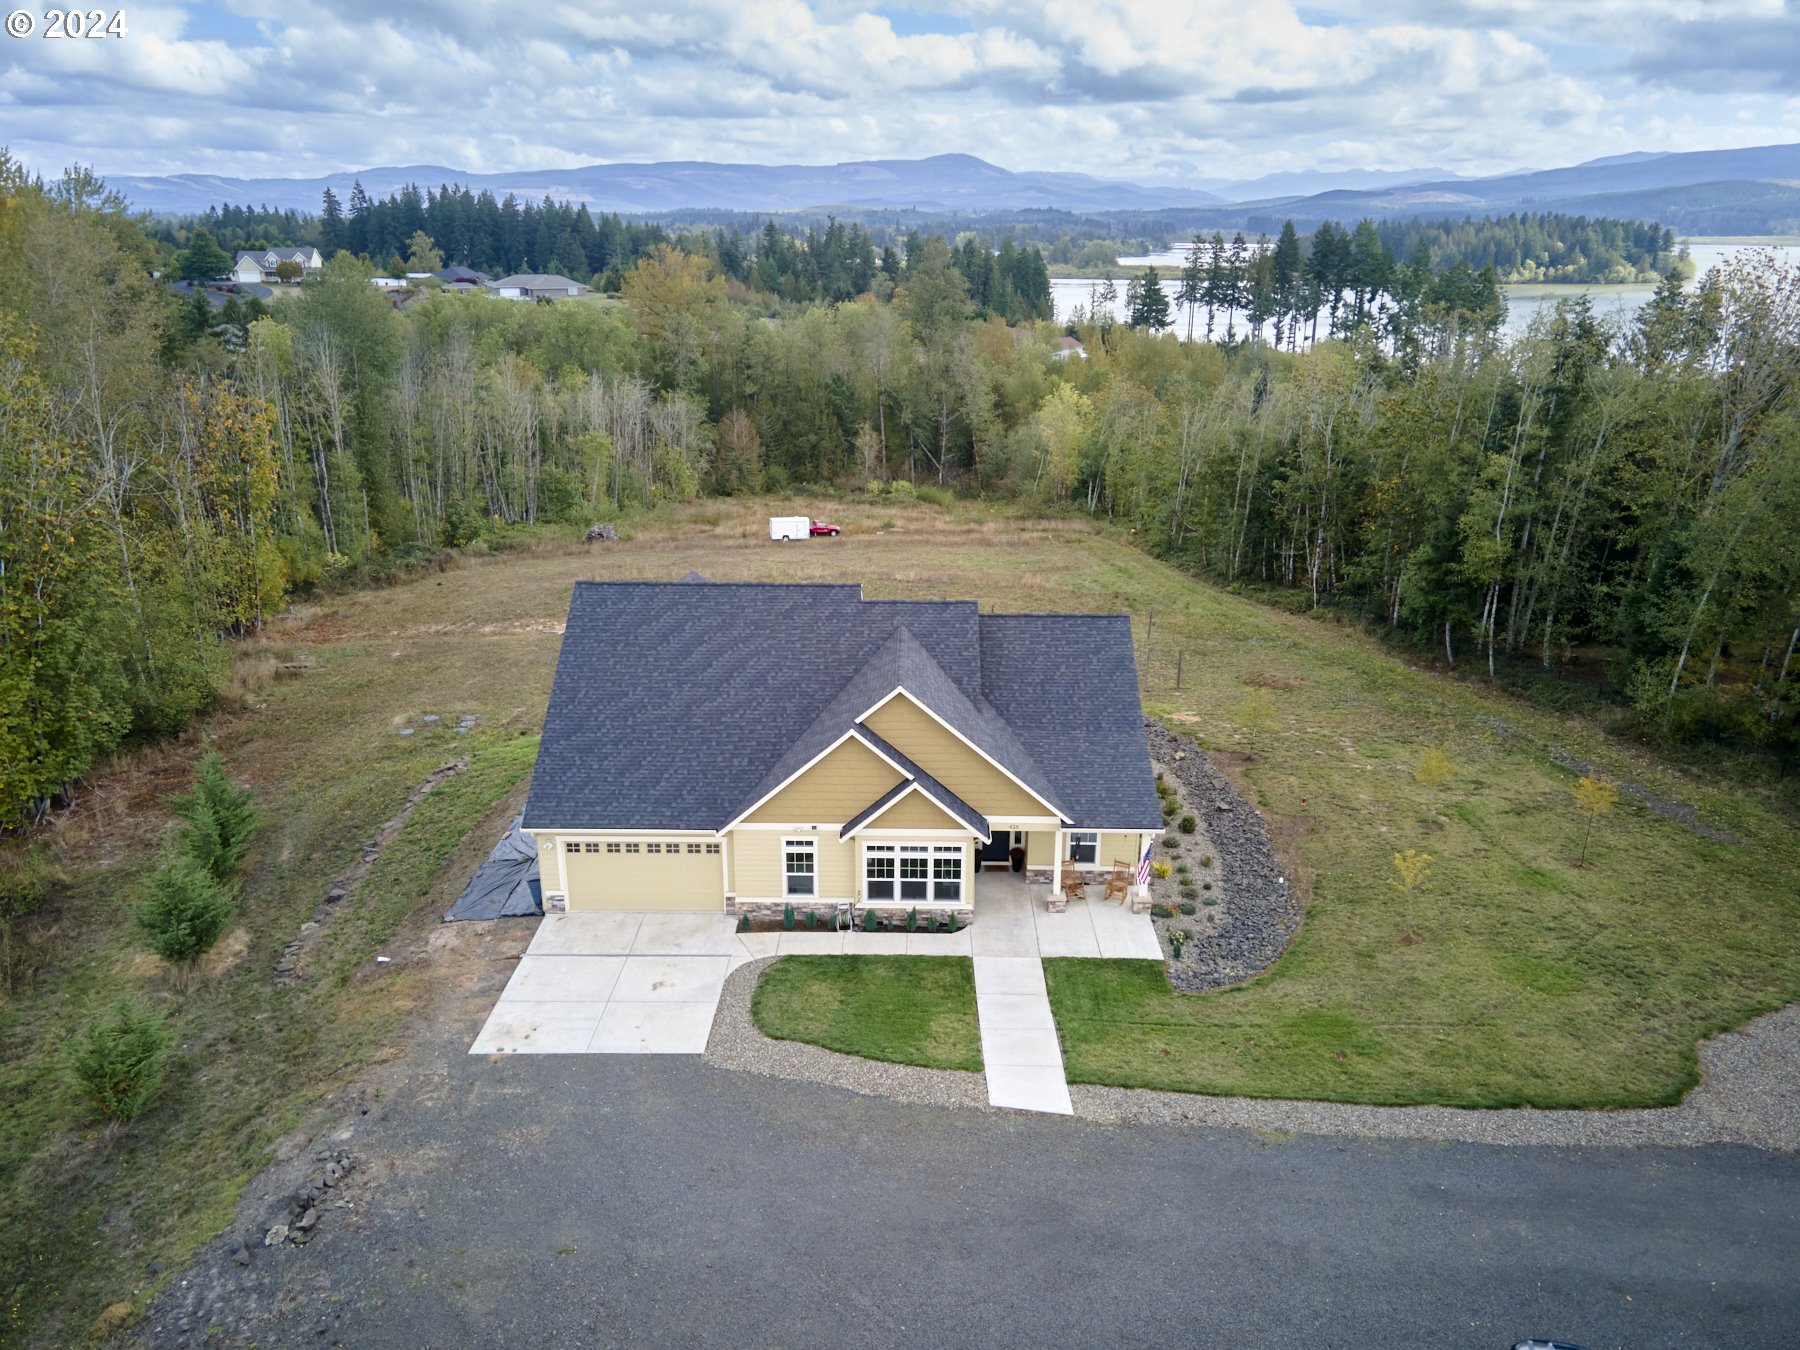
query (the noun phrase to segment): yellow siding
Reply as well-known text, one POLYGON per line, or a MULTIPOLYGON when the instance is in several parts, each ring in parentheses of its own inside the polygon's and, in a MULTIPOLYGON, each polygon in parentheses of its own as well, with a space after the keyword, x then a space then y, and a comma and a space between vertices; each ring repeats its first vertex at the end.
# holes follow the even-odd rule
POLYGON ((1141 835, 1136 832, 1123 833, 1107 832, 1100 835, 1097 865, 1110 868, 1115 862, 1121 862, 1133 868, 1142 852, 1141 835))
POLYGON ((891 699, 866 721, 868 726, 983 815, 1037 816, 1054 814, 1047 806, 1022 788, 902 693, 891 699))
MULTIPOLYGON (((730 835, 736 885, 734 893, 740 899, 782 899, 785 885, 782 852, 784 838, 814 837, 816 845, 817 887, 816 900, 820 902, 847 902, 855 897, 856 843, 839 841, 835 831, 812 836, 764 830, 737 830, 730 835)), ((796 905, 803 908, 804 901, 796 899, 796 905)))
POLYGON ((835 749, 746 818, 755 823, 842 825, 901 781, 901 775, 860 741, 851 739, 835 749))
POLYGON ((1056 836, 1053 831, 1030 831, 1027 835, 1026 849, 1027 853, 1026 862, 1029 867, 1051 867, 1055 860, 1055 846, 1056 836))
POLYGON ((969 826, 945 813, 937 804, 918 791, 914 791, 868 823, 868 828, 879 830, 917 829, 935 830, 952 829, 970 833, 969 826))
POLYGON ((719 855, 705 853, 705 841, 633 838, 639 849, 638 853, 606 853, 604 837, 595 839, 602 851, 588 852, 584 838, 582 852, 567 853, 560 838, 554 839, 554 848, 560 850, 567 884, 569 910, 656 910, 723 911, 723 889, 719 855), (659 845, 658 854, 649 854, 646 847, 653 842, 659 845), (698 844, 700 853, 688 853, 689 842, 698 844), (680 850, 673 854, 659 850, 670 848, 680 850))

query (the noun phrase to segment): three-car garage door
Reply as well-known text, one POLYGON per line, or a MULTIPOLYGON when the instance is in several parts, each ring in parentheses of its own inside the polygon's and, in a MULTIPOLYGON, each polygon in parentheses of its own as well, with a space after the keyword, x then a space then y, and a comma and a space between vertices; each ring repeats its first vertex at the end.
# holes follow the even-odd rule
POLYGON ((723 911, 724 884, 718 843, 646 839, 564 839, 561 847, 569 910, 630 910, 723 911))

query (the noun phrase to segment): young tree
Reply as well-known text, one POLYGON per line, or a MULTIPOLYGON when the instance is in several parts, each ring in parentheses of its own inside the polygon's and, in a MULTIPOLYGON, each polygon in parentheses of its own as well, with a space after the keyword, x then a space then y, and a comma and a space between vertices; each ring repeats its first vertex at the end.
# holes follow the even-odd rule
POLYGON ((126 1123, 138 1117, 153 1103, 161 1087, 167 1055, 175 1039, 160 1015, 136 1002, 116 1002, 105 1019, 89 1025, 75 1037, 69 1048, 69 1069, 96 1114, 111 1122, 126 1123))
POLYGON ((1599 775, 1583 775, 1576 782, 1573 791, 1577 812, 1584 819, 1584 831, 1581 855, 1576 865, 1584 868, 1591 831, 1596 820, 1611 811, 1619 799, 1617 787, 1611 780, 1599 775))
POLYGON ((277 264, 275 271, 276 278, 281 282, 290 284, 299 280, 305 274, 301 263, 292 259, 284 259, 277 264))
POLYGON ((201 861, 176 853, 144 882, 144 897, 134 912, 152 950, 175 967, 189 968, 221 938, 234 913, 233 894, 201 861))
POLYGON ((169 803, 186 824, 181 837, 188 856, 205 865, 219 882, 231 882, 241 871, 259 815, 252 806, 253 790, 237 788, 226 774, 222 757, 216 752, 210 752, 202 758, 192 792, 173 798, 169 803))

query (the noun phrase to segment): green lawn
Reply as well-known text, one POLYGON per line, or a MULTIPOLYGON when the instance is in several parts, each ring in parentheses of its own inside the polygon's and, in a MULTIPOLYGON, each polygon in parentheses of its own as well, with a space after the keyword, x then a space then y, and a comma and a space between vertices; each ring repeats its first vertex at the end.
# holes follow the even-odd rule
POLYGON ((964 957, 853 956, 782 957, 762 975, 753 999, 752 1015, 764 1034, 777 1039, 803 1041, 866 1058, 943 1069, 982 1070, 971 959, 964 957))
MULTIPOLYGON (((543 713, 572 581, 579 578, 863 581, 869 598, 974 598, 986 609, 1134 612, 1146 705, 1226 760, 1264 810, 1308 915, 1297 947, 1268 977, 1245 989, 1193 998, 1115 986, 1103 963, 1051 978, 1074 1078, 1152 1081, 1212 1092, 1392 1100, 1609 1104, 1671 1100, 1694 1080, 1696 1039, 1800 997, 1800 840, 1794 803, 1766 781, 1682 767, 1486 689, 1416 668, 1355 631, 1260 606, 1187 578, 1085 519, 1035 520, 969 503, 953 507, 798 499, 700 503, 625 527, 625 542, 496 556, 396 585, 308 604, 269 625, 275 656, 310 671, 253 690, 248 710, 217 715, 196 730, 257 786, 265 819, 249 861, 235 958, 198 991, 180 996, 146 966, 126 908, 169 819, 158 796, 185 783, 198 738, 130 753, 52 835, 73 879, 37 925, 50 960, 34 981, 0 1002, 0 1343, 71 1345, 109 1304, 141 1303, 226 1221, 275 1140, 398 1038, 435 974, 424 959, 375 979, 371 954, 432 920, 460 882, 443 863, 526 771, 543 713), (109 1134, 86 1117, 61 1067, 66 1038, 121 993, 139 993, 172 1013, 182 1050, 165 1099, 129 1130, 109 1134), (429 798, 316 950, 309 983, 274 992, 268 972, 335 875, 428 773, 462 751, 476 766, 429 798), (1595 829, 1590 869, 1578 870, 1570 775, 1548 759, 1553 744, 1694 806, 1740 840, 1720 845, 1627 802, 1595 829), (766 516, 801 512, 845 525, 844 538, 775 546, 766 539, 766 516), (1393 851, 1411 846, 1434 855, 1432 875, 1408 910, 1388 884, 1393 851), (1450 781, 1428 789, 1413 774, 1430 748, 1455 761, 1450 781), (1252 688, 1244 678, 1270 673, 1298 688, 1252 688), (467 737, 447 729, 464 712, 481 719, 467 737)), ((903 957, 914 997, 903 1035, 882 993, 837 988, 835 1011, 789 1029, 859 1053, 910 1060, 936 1034, 918 982, 928 961, 903 957)), ((942 1054, 978 1066, 968 975, 939 1012, 964 1028, 942 1054)))

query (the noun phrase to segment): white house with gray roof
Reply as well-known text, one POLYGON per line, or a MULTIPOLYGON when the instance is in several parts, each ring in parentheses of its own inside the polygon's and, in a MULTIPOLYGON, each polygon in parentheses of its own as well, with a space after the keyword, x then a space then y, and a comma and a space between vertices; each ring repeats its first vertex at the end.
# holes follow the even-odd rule
POLYGON ((590 288, 568 277, 555 274, 513 274, 497 281, 487 283, 492 293, 502 298, 534 301, 538 299, 556 300, 577 297, 586 293, 590 288))
POLYGON ((576 583, 523 825, 536 837, 546 910, 671 909, 774 917, 787 908, 825 920, 874 909, 889 919, 911 911, 968 922, 984 868, 1015 868, 1055 889, 1070 868, 1093 880, 1117 865, 1133 866, 1163 822, 1145 739, 1128 615, 982 614, 972 601, 865 601, 860 586, 711 583, 692 576, 678 583, 576 583))
POLYGON ((317 248, 308 247, 274 248, 252 251, 240 251, 230 275, 234 281, 250 284, 278 282, 277 269, 282 262, 294 262, 299 264, 303 276, 315 274, 322 269, 323 260, 317 248))

